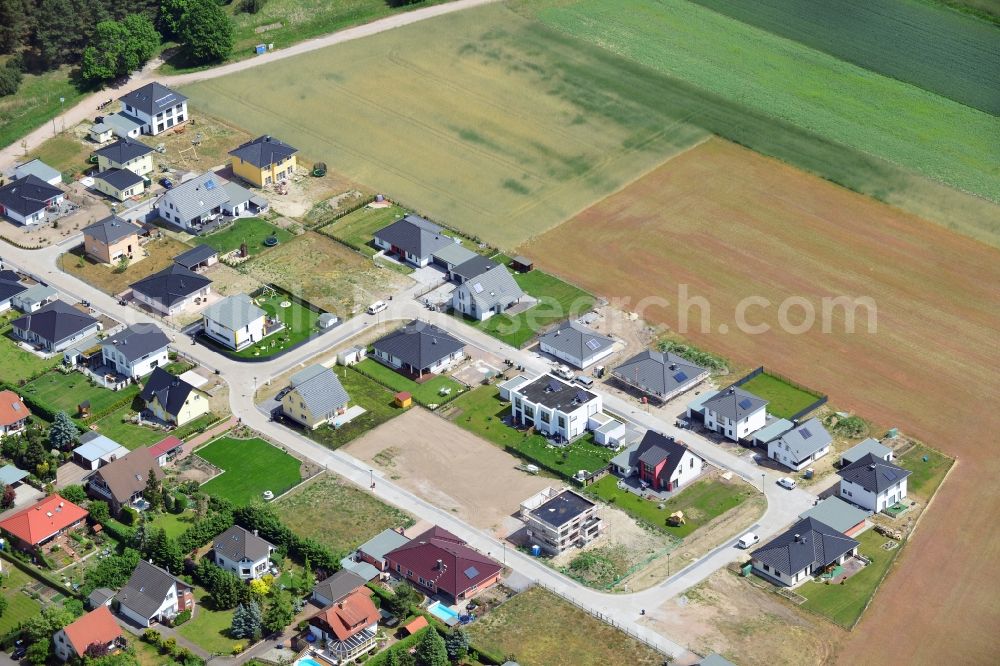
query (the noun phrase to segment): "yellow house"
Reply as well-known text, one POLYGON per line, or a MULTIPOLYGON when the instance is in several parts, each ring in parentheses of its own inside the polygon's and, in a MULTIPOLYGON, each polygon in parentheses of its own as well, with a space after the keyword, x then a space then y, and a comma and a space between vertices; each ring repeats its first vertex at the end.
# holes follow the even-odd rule
POLYGON ((264 135, 242 145, 230 152, 233 173, 259 188, 274 184, 294 175, 297 149, 268 135, 264 135))
POLYGON ((159 420, 181 426, 209 412, 208 396, 185 381, 167 372, 162 367, 156 367, 149 377, 140 396, 146 408, 159 420))
POLYGON ((318 364, 308 367, 292 376, 289 389, 281 399, 281 408, 283 415, 309 429, 314 429, 337 418, 346 414, 350 396, 343 387, 335 371, 318 364))
POLYGON ((94 152, 98 161, 98 171, 102 172, 112 169, 126 169, 140 176, 153 172, 152 148, 138 141, 128 138, 123 138, 108 146, 94 152))
POLYGON ((128 169, 114 168, 94 174, 94 186, 98 191, 119 201, 123 201, 131 197, 141 194, 145 191, 145 183, 144 178, 128 169))

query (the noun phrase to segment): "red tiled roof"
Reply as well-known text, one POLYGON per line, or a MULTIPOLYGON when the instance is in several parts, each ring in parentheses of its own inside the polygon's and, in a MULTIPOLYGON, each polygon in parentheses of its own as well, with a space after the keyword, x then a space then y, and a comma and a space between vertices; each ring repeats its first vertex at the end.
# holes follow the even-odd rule
POLYGON ((435 526, 385 556, 387 560, 413 572, 413 578, 421 577, 434 583, 437 588, 455 597, 469 589, 491 578, 501 571, 502 567, 499 563, 467 546, 463 540, 442 528, 435 526))
POLYGON ((17 393, 9 390, 4 390, 0 392, 0 426, 10 426, 30 416, 31 412, 17 393))
POLYGON ((423 616, 418 616, 408 624, 404 626, 404 630, 411 635, 428 626, 428 620, 423 616))
POLYGON ((63 628, 69 641, 77 655, 82 657, 89 646, 95 643, 106 645, 121 636, 121 629, 107 606, 101 606, 63 628))
POLYGON ((311 622, 315 623, 342 642, 378 621, 380 617, 380 613, 371 598, 372 591, 365 587, 361 587, 345 597, 341 601, 326 608, 313 618, 311 622))
POLYGON ((86 510, 66 500, 56 493, 0 522, 0 528, 29 544, 36 545, 45 539, 85 518, 89 514, 86 510))
POLYGON ((184 443, 176 437, 171 435, 165 438, 159 442, 149 447, 149 450, 153 457, 156 458, 168 453, 184 443))

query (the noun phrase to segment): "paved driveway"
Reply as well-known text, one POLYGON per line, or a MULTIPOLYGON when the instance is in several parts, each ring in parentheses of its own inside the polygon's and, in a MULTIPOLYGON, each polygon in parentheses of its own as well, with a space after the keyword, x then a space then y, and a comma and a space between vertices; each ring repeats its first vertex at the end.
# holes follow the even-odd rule
POLYGON ((82 485, 84 478, 90 474, 91 470, 87 469, 75 462, 71 461, 60 466, 57 471, 56 484, 56 488, 60 489, 70 485, 82 485))

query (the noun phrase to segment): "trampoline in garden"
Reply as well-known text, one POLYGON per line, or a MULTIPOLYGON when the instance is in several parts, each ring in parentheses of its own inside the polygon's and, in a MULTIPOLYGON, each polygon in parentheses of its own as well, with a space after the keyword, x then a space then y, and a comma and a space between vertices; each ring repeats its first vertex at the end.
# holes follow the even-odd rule
POLYGON ((312 174, 315 177, 322 177, 326 175, 327 171, 327 165, 322 162, 318 162, 313 165, 312 174))

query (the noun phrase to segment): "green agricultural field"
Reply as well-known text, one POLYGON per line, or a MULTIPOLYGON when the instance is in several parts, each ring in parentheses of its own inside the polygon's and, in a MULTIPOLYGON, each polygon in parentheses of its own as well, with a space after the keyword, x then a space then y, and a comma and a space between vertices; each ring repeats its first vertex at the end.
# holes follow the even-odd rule
POLYGON ((465 389, 462 385, 447 375, 439 375, 423 383, 418 383, 404 376, 373 359, 369 358, 357 363, 356 369, 396 392, 403 391, 410 392, 417 403, 425 406, 433 404, 441 405, 457 397, 465 389), (444 396, 439 392, 443 389, 450 389, 450 394, 444 396))
POLYGON ((300 461, 259 438, 243 440, 230 437, 222 437, 197 450, 197 455, 223 470, 222 474, 204 484, 201 489, 206 493, 227 499, 239 506, 261 498, 264 491, 269 490, 277 497, 300 482, 300 461))
POLYGON ((118 392, 92 384, 90 378, 79 372, 63 373, 53 370, 25 385, 23 395, 33 398, 58 411, 65 411, 71 416, 77 416, 79 405, 86 401, 90 402, 91 413, 97 413, 128 397, 133 397, 139 394, 140 386, 132 384, 118 392))
POLYGON ((336 449, 359 437, 385 422, 403 413, 403 410, 394 406, 394 393, 388 389, 353 369, 339 366, 335 368, 343 386, 350 396, 352 405, 359 405, 367 411, 339 428, 335 428, 325 425, 315 430, 302 430, 303 434, 317 442, 332 449, 336 449))
POLYGON ((649 70, 622 70, 623 61, 496 5, 463 11, 183 88, 194 105, 258 133, 267 131, 295 145, 310 146, 310 155, 376 191, 388 192, 436 221, 502 248, 510 248, 557 224, 659 164, 663 159, 704 139, 708 133, 686 122, 689 113, 676 114, 656 95, 647 94, 649 70), (253 92, 263 86, 271 92, 263 98, 253 92))
POLYGON ((741 385, 741 388, 761 398, 768 400, 767 412, 780 418, 789 418, 814 403, 821 395, 796 387, 773 375, 763 373, 741 385))
POLYGON ((988 113, 1000 114, 1000 58, 995 57, 999 41, 995 25, 932 4, 903 0, 827 0, 817 3, 806 0, 757 0, 751 3, 738 0, 693 0, 699 5, 881 74, 903 81, 988 113))
POLYGON ((215 248, 221 255, 240 248, 242 243, 246 242, 250 256, 255 256, 268 249, 264 244, 265 239, 273 235, 278 239, 279 243, 287 242, 294 237, 291 233, 260 218, 246 218, 238 220, 223 230, 204 236, 198 240, 203 243, 215 248))

